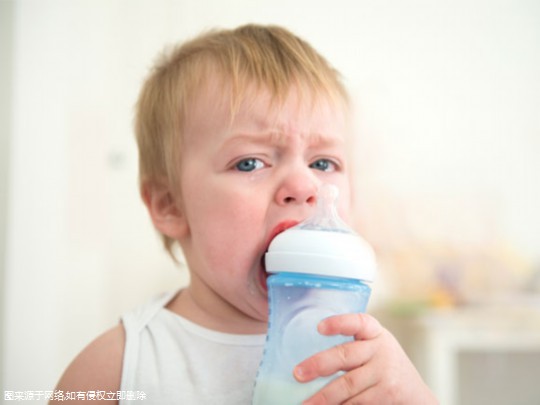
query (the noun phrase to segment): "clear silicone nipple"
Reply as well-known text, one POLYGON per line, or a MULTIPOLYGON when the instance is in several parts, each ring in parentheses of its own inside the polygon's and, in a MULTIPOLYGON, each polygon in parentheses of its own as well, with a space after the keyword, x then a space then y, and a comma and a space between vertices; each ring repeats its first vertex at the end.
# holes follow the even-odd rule
POLYGON ((309 230, 325 231, 347 233, 355 233, 341 219, 337 211, 336 204, 339 194, 339 190, 335 185, 329 184, 323 184, 319 190, 317 197, 317 204, 315 213, 311 216, 295 227, 296 229, 309 230))
POLYGON ((337 213, 336 204, 338 193, 337 186, 326 184, 319 189, 316 209, 313 215, 297 225, 276 236, 271 243, 265 257, 266 271, 270 273, 289 272, 341 277, 373 281, 376 266, 374 253, 369 244, 343 222, 337 213))

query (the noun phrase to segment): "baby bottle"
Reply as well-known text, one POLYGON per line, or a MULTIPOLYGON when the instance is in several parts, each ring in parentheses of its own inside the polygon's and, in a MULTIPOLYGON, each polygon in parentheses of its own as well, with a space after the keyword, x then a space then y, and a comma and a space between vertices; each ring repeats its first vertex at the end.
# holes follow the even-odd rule
POLYGON ((267 279, 269 299, 269 323, 263 359, 258 371, 254 392, 253 405, 297 405, 318 391, 339 374, 317 379, 308 383, 297 382, 293 376, 293 368, 302 361, 314 354, 354 339, 346 336, 323 336, 317 330, 317 326, 322 319, 339 314, 364 312, 372 289, 365 282, 372 282, 375 274, 375 259, 373 251, 367 243, 342 222, 335 207, 338 191, 334 185, 324 185, 319 191, 316 211, 314 215, 298 225, 278 235, 271 243, 265 257, 266 271, 272 275, 267 279))

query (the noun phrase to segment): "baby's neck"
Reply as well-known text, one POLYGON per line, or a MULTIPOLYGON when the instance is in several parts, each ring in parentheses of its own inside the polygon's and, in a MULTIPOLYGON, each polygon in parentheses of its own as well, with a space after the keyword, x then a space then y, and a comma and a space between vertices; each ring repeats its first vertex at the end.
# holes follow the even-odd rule
POLYGON ((209 308, 215 308, 216 304, 203 300, 197 299, 197 295, 192 293, 193 286, 189 286, 182 290, 177 295, 165 308, 203 327, 220 332, 235 334, 266 334, 267 326, 267 322, 258 321, 240 313, 229 305, 221 303, 219 307, 221 309, 218 314, 209 311, 209 308))

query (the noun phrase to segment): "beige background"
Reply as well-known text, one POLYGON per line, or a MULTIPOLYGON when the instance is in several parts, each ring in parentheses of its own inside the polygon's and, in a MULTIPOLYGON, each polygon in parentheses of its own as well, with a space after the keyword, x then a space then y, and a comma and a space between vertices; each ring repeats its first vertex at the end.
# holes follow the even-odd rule
POLYGON ((287 1, 237 0, 233 1, 103 0, 1 0, 0 5, 1 46, 0 245, 2 330, 1 385, 6 390, 51 390, 70 359, 96 335, 116 323, 121 313, 160 291, 178 288, 186 279, 185 270, 175 268, 163 252, 139 199, 136 184, 136 152, 131 127, 133 106, 141 81, 161 47, 215 26, 231 27, 248 22, 275 23, 287 26, 319 49, 343 74, 357 104, 358 131, 357 176, 360 193, 358 226, 381 256, 381 276, 374 288, 374 306, 382 306, 396 298, 411 300, 428 298, 441 286, 436 273, 444 266, 451 268, 462 297, 492 299, 534 288, 531 278, 540 265, 540 158, 540 3, 533 0, 488 0, 287 1))

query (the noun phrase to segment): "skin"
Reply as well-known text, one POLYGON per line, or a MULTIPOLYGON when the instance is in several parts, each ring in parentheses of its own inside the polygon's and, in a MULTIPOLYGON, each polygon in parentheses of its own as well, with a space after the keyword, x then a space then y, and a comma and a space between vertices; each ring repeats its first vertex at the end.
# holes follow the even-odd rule
MULTIPOLYGON (((179 184, 168 184, 165 180, 143 184, 142 195, 155 227, 164 234, 180 242, 190 270, 191 283, 167 305, 168 309, 202 326, 227 333, 254 334, 266 332, 268 307, 265 275, 261 260, 272 238, 278 232, 308 217, 314 211, 319 187, 324 183, 335 184, 339 190, 338 211, 345 222, 351 215, 351 190, 346 149, 349 126, 343 108, 323 99, 302 101, 293 88, 284 102, 276 106, 266 91, 249 91, 232 122, 226 96, 216 101, 219 83, 210 81, 189 112, 183 145, 179 184)), ((306 404, 379 403, 430 404, 436 401, 393 336, 373 318, 364 314, 352 314, 328 318, 320 323, 319 331, 326 335, 341 334, 354 336, 355 341, 317 354, 297 366, 293 374, 300 383, 343 370, 347 372, 305 402, 306 404)), ((69 390, 100 389, 114 391, 119 390, 124 340, 123 328, 119 325, 90 344, 67 369, 56 389, 69 390)))
POLYGON ((247 96, 230 125, 230 112, 225 103, 211 103, 203 97, 191 112, 187 128, 180 189, 172 199, 179 202, 176 228, 171 235, 180 241, 191 271, 191 283, 171 305, 172 309, 193 321, 216 330, 234 333, 265 333, 268 311, 264 272, 261 261, 275 230, 300 222, 313 212, 318 189, 323 182, 335 184, 341 191, 339 210, 346 218, 350 210, 350 189, 345 152, 345 139, 347 132, 347 123, 344 116, 326 101, 307 107, 293 91, 281 108, 271 108, 271 97, 264 92, 256 97, 247 96))
POLYGON ((344 370, 346 373, 332 381, 312 397, 304 401, 303 405, 349 404, 438 404, 437 399, 425 384, 393 335, 381 326, 377 320, 366 314, 346 314, 325 319, 319 324, 318 331, 324 335, 345 335, 354 337, 354 341, 317 354, 299 364, 294 371, 295 378, 300 382, 308 382, 320 376, 327 376, 344 370))

